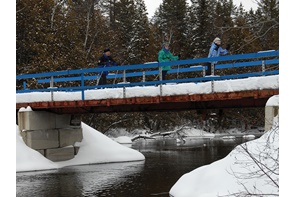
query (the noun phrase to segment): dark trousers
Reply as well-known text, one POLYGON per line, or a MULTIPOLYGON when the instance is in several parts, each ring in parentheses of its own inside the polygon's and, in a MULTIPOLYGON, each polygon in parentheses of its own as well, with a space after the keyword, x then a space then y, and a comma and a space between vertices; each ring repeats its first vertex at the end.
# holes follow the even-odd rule
POLYGON ((107 84, 106 75, 105 73, 102 73, 99 80, 99 85, 103 85, 107 84))
MULTIPOLYGON (((207 67, 206 74, 204 75, 211 75, 212 74, 211 71, 212 73, 211 68, 211 64, 210 62, 206 63, 205 67, 206 65, 207 67)), ((215 64, 214 63, 214 68, 215 68, 215 64)), ((215 70, 215 69, 214 69, 214 70, 215 70)))
POLYGON ((168 71, 169 70, 162 70, 162 80, 166 80, 166 75, 168 71))

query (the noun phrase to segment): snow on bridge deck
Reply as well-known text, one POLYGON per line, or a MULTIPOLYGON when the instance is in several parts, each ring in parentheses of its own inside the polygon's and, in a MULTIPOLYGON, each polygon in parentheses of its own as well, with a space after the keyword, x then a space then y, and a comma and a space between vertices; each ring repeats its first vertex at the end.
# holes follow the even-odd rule
POLYGON ((275 76, 254 77, 232 80, 214 81, 214 89, 213 91, 211 82, 197 83, 169 84, 162 86, 162 96, 160 96, 160 88, 155 86, 135 87, 127 87, 125 98, 123 92, 123 88, 114 88, 90 90, 85 90, 85 100, 81 101, 81 92, 54 92, 52 97, 51 92, 37 92, 16 94, 16 109, 23 107, 31 106, 34 109, 38 109, 47 110, 59 113, 90 113, 107 112, 130 111, 183 110, 203 108, 210 108, 263 107, 268 98, 279 93, 279 75, 273 75, 275 76))

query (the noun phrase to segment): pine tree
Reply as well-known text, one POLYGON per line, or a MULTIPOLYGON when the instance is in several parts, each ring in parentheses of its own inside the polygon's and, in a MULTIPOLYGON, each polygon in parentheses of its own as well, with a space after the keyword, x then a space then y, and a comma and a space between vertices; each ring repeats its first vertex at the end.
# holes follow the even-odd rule
POLYGON ((148 60, 149 51, 146 50, 149 45, 149 35, 150 31, 149 29, 149 25, 146 8, 143 0, 120 0, 115 4, 116 10, 116 20, 115 24, 116 28, 115 31, 119 39, 117 43, 118 45, 118 54, 122 60, 120 61, 126 64, 134 64, 143 63, 148 60))
POLYGON ((163 0, 163 3, 161 4, 156 16, 155 21, 155 25, 157 25, 159 29, 159 36, 158 36, 162 43, 158 43, 160 47, 163 42, 169 42, 171 46, 170 48, 172 52, 177 53, 181 53, 179 52, 184 51, 183 46, 185 46, 186 42, 185 41, 187 37, 187 7, 186 0, 163 0))
POLYGON ((260 25, 260 29, 258 30, 257 28, 257 35, 262 45, 264 50, 274 49, 278 49, 279 45, 279 0, 261 0, 258 4, 258 8, 257 15, 259 15, 259 19, 255 22, 260 25))
POLYGON ((118 38, 117 47, 117 55, 122 59, 121 61, 129 60, 130 58, 134 56, 134 54, 132 54, 133 43, 134 29, 135 11, 135 7, 134 0, 121 0, 116 3, 115 8, 116 17, 115 26, 116 27, 114 30, 119 39, 118 38))
POLYGON ((22 1, 19 1, 17 5, 17 44, 17 58, 18 60, 17 71, 21 73, 35 72, 59 70, 60 60, 59 58, 62 54, 62 45, 59 41, 59 26, 64 24, 62 19, 64 18, 63 11, 63 2, 53 1, 39 1, 26 0, 22 1), (30 70, 25 70, 29 67, 30 70))
POLYGON ((190 32, 191 36, 189 36, 189 46, 194 55, 192 56, 197 57, 205 57, 208 55, 208 51, 212 40, 216 35, 216 33, 212 30, 214 30, 213 25, 213 17, 214 5, 214 1, 202 0, 194 0, 192 2, 190 16, 189 20, 190 24, 190 32))
POLYGON ((233 26, 233 24, 232 13, 236 12, 236 6, 233 5, 233 1, 231 0, 220 0, 219 2, 218 0, 215 8, 214 20, 213 27, 216 34, 216 36, 220 37, 221 38, 223 43, 228 43, 232 39, 231 30, 233 26))
POLYGON ((134 37, 134 52, 135 57, 133 58, 135 63, 143 63, 147 61, 149 61, 149 51, 148 51, 150 43, 149 39, 150 31, 146 8, 145 4, 143 0, 135 0, 135 18, 136 18, 134 26, 135 30, 133 31, 135 32, 134 37))

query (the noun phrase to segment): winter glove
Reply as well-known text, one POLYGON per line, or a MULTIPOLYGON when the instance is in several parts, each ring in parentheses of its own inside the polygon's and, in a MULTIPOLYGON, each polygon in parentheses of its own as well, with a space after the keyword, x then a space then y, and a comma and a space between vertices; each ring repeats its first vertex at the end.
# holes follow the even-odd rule
POLYGON ((217 51, 219 47, 217 44, 214 49, 215 50, 217 51))
POLYGON ((229 50, 231 46, 229 43, 226 48, 226 50, 229 50))

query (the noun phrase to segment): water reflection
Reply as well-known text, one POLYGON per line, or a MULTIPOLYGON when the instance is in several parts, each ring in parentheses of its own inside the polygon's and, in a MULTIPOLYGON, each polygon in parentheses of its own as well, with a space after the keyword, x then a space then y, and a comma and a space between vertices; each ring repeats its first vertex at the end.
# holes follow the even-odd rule
POLYGON ((111 196, 110 188, 120 187, 121 183, 132 182, 132 176, 137 176, 144 167, 144 161, 140 161, 136 162, 117 163, 93 165, 73 166, 51 171, 17 173, 17 187, 16 191, 18 196, 89 196, 111 196))
POLYGON ((186 138, 185 143, 177 143, 175 139, 168 138, 153 140, 147 140, 141 139, 132 143, 132 148, 141 152, 146 156, 146 161, 120 163, 74 166, 50 171, 17 173, 17 196, 45 196, 73 197, 87 196, 142 197, 154 196, 161 197, 169 197, 168 193, 171 188, 183 174, 187 173, 201 166, 209 164, 224 157, 236 146, 247 140, 240 137, 229 141, 218 138, 186 138))

